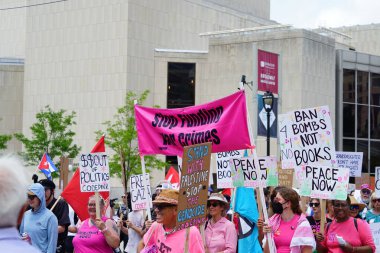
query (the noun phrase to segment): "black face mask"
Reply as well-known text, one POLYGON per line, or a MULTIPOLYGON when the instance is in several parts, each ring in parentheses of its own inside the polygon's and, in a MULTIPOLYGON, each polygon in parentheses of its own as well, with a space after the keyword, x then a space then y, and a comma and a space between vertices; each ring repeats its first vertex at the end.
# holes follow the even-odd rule
POLYGON ((275 214, 282 214, 284 209, 283 206, 286 202, 283 203, 283 204, 282 203, 275 201, 272 204, 272 209, 275 214))

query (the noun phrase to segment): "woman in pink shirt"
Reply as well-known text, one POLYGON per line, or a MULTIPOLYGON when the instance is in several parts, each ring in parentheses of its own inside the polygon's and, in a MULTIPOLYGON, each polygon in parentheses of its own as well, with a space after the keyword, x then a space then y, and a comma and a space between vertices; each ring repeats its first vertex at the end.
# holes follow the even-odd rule
POLYGON ((228 203, 226 199, 222 194, 218 193, 212 193, 208 200, 207 204, 209 213, 212 217, 205 223, 205 249, 206 253, 224 252, 225 253, 235 253, 237 245, 237 233, 234 224, 228 220, 224 217, 226 213, 228 203))
POLYGON ((333 200, 333 205, 335 217, 336 219, 326 225, 324 235, 319 233, 316 237, 317 239, 317 246, 318 252, 340 253, 345 252, 372 253, 376 251, 369 225, 363 220, 359 219, 355 219, 350 216, 349 208, 351 203, 350 198, 344 201, 338 200, 333 200))
MULTIPOLYGON (((311 253, 315 245, 315 241, 313 233, 309 223, 305 216, 300 209, 299 196, 293 189, 286 187, 276 188, 277 194, 272 203, 272 206, 274 214, 269 220, 269 225, 264 225, 263 230, 264 233, 272 233, 273 238, 277 253, 311 253)), ((266 241, 264 248, 264 252, 269 252, 269 247, 266 241)))
MULTIPOLYGON (((120 247, 119 246, 120 241, 116 225, 112 220, 108 219, 104 216, 100 219, 96 219, 96 200, 95 196, 90 196, 88 204, 88 210, 90 217, 84 221, 83 221, 76 234, 73 240, 73 244, 75 253, 112 253, 114 248, 120 247)), ((100 197, 100 210, 104 210, 104 200, 100 197)))

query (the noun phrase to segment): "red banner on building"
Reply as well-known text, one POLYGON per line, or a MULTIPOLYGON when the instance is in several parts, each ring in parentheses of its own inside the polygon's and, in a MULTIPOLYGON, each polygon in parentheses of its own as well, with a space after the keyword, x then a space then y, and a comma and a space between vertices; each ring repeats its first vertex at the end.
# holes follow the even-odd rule
POLYGON ((272 52, 267 52, 262 50, 258 50, 258 90, 261 91, 269 91, 275 94, 278 94, 278 54, 270 53, 272 52))

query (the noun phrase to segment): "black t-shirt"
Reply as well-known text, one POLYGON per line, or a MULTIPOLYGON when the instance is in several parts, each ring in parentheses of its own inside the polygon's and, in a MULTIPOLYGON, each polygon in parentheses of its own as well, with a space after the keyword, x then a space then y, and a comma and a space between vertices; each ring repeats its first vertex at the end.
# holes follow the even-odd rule
MULTIPOLYGON (((68 205, 64 200, 60 199, 57 204, 52 211, 57 218, 58 222, 58 225, 63 226, 65 227, 65 231, 61 233, 58 234, 57 248, 58 247, 60 246, 64 247, 66 236, 67 238, 68 228, 70 224, 69 213, 69 209, 68 205)), ((52 206, 53 206, 57 199, 55 197, 46 207, 50 210, 52 206)))
MULTIPOLYGON (((309 222, 311 227, 314 234, 318 232, 320 232, 320 220, 315 220, 313 216, 308 216, 306 217, 309 222)), ((329 222, 333 221, 332 220, 328 218, 326 218, 326 225, 329 222)))

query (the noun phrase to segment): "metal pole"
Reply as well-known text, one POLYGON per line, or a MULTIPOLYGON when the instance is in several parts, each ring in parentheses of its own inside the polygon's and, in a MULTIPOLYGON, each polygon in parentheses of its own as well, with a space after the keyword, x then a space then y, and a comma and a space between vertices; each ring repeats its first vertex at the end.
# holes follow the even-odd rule
POLYGON ((270 111, 267 111, 267 156, 270 156, 270 111))

